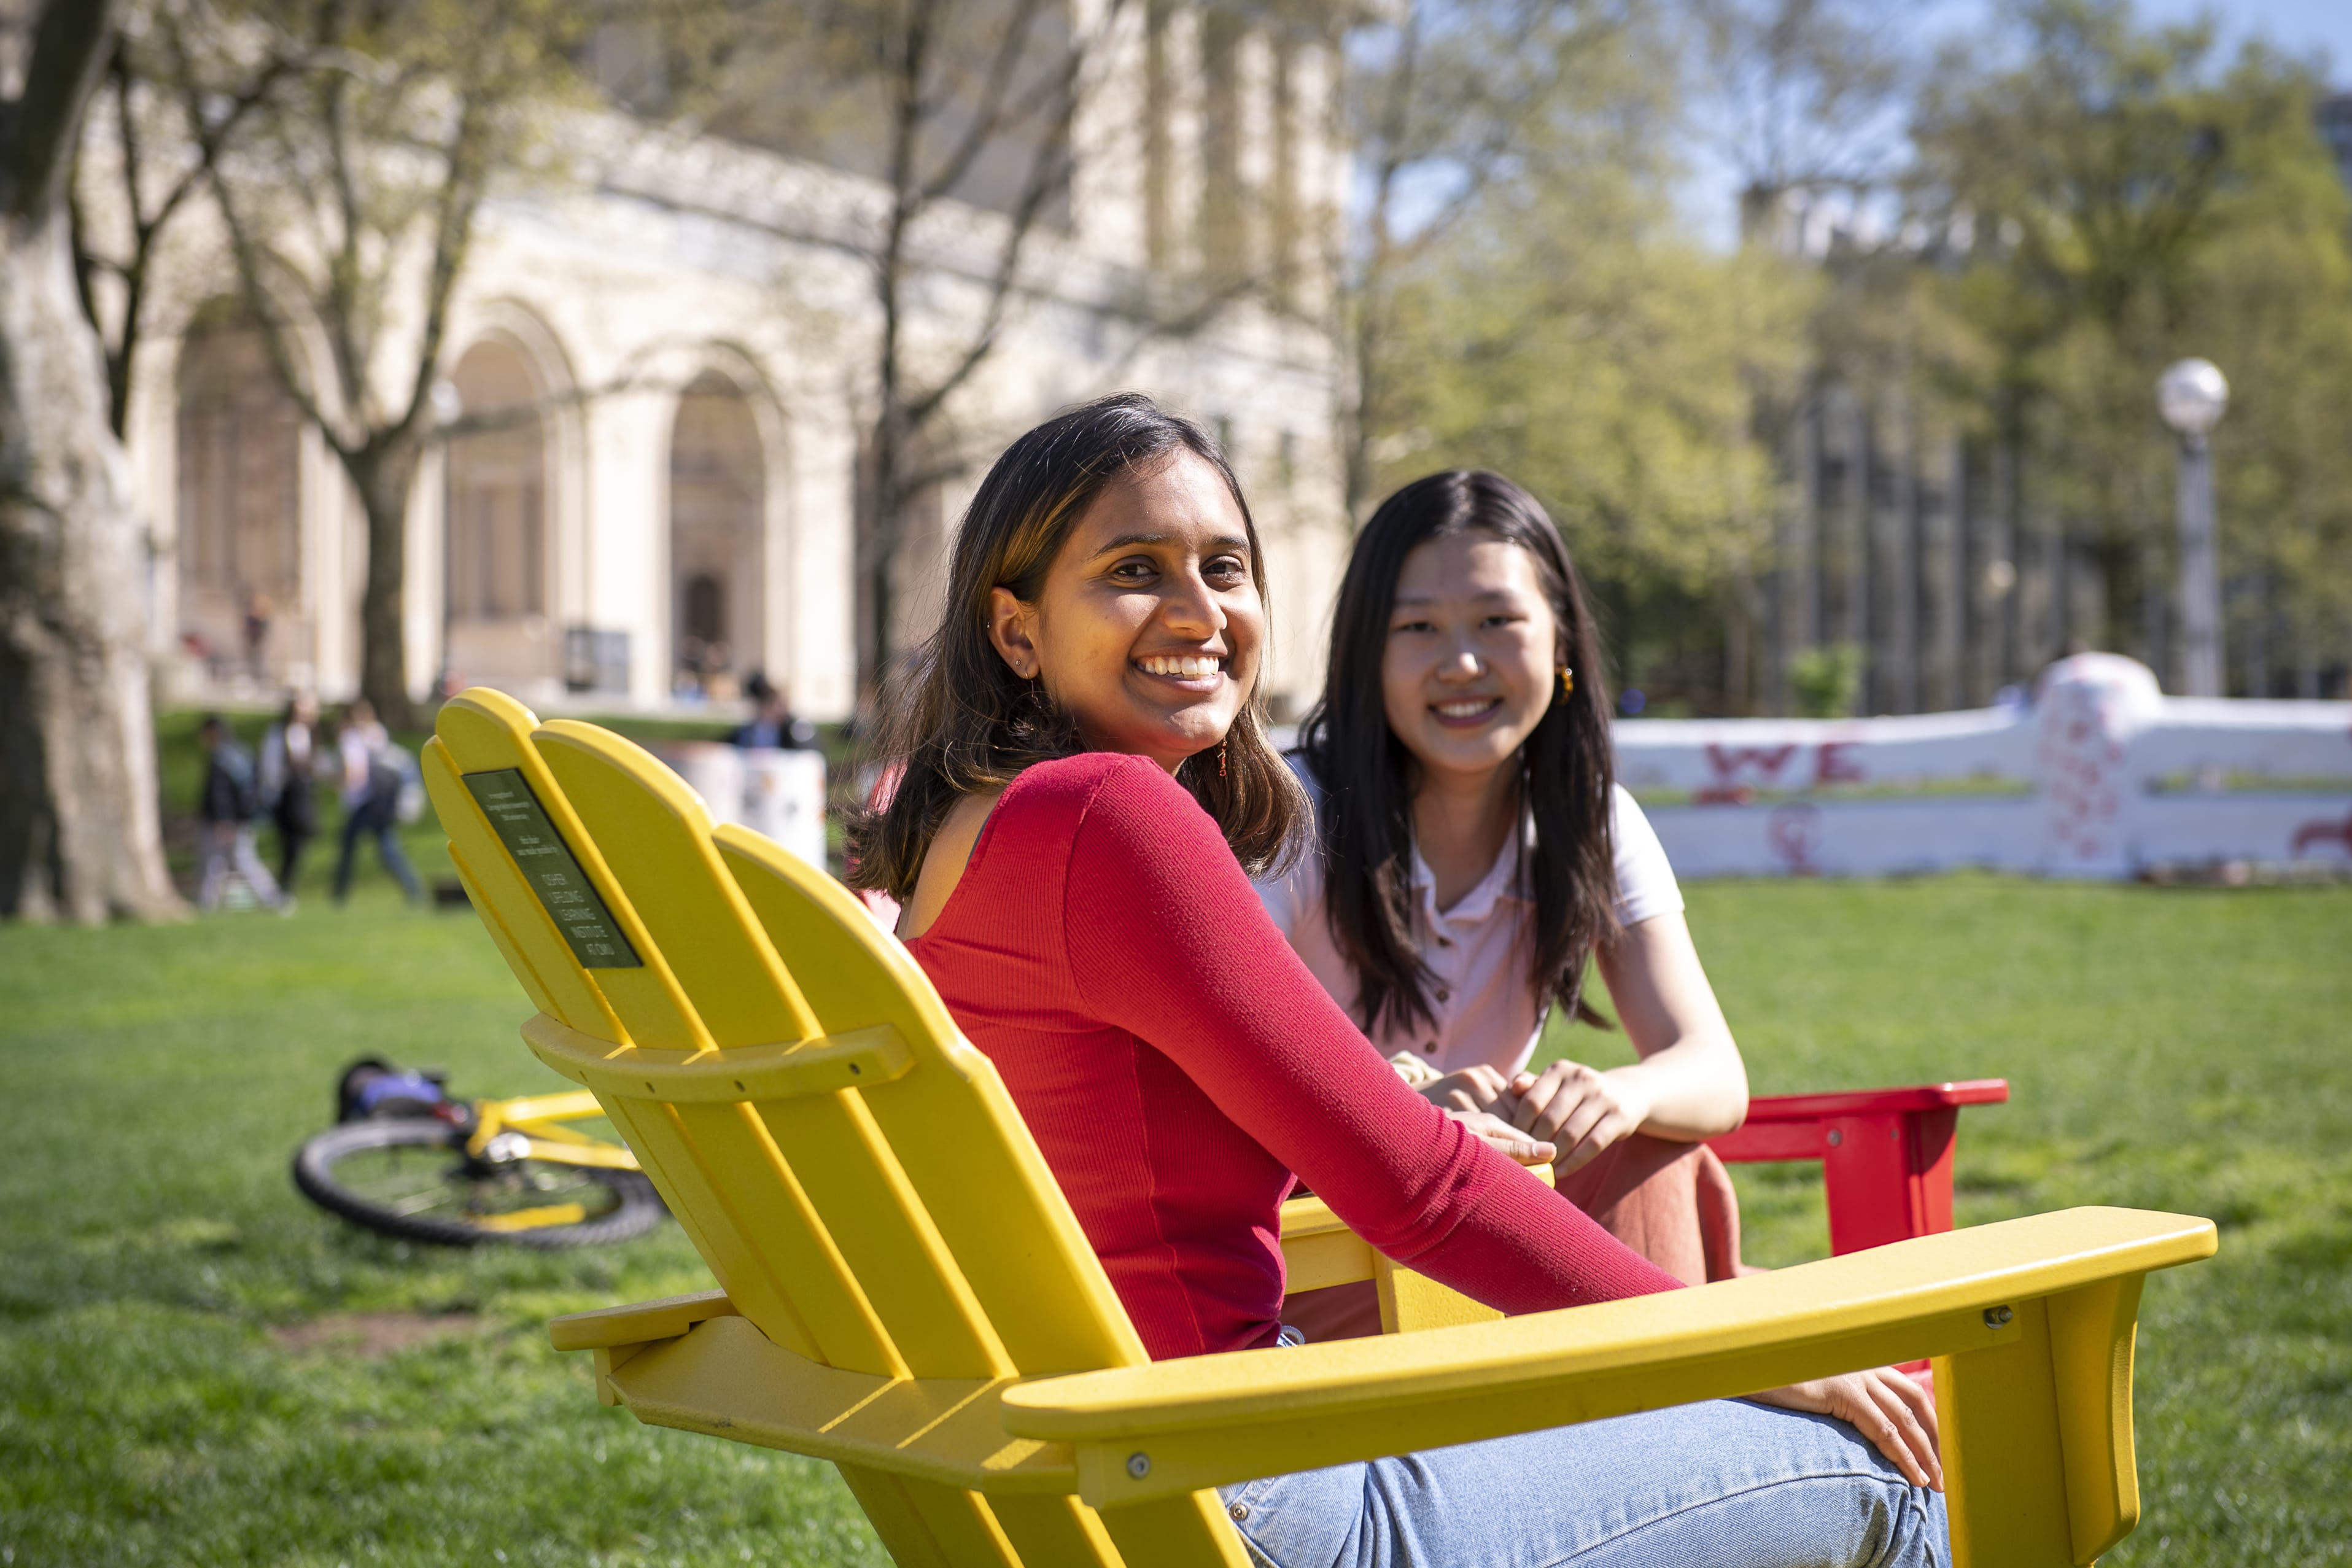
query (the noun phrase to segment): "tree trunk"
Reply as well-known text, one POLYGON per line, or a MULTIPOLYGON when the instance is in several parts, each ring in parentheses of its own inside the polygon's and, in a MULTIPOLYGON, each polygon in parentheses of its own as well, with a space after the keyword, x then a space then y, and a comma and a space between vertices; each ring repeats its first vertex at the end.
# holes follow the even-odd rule
POLYGON ((57 207, 0 225, 0 915, 62 916, 92 924, 116 914, 152 919, 181 911, 162 853, 147 650, 146 531, 132 508, 128 460, 110 429, 102 354, 76 297, 64 213, 57 207))
POLYGON ((407 508, 422 453, 415 439, 393 437, 346 459, 346 468, 359 493, 367 526, 367 567, 361 605, 362 638, 361 690, 383 723, 394 729, 414 729, 420 720, 410 692, 405 657, 405 552, 407 508))

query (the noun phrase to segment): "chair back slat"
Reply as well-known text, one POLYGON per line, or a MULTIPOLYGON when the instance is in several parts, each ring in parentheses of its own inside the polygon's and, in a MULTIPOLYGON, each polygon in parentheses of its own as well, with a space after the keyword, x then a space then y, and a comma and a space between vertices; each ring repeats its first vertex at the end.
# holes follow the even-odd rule
POLYGON ((535 745, 575 812, 589 825, 602 859, 676 976, 712 1046, 721 1048, 800 1040, 819 1032, 813 1015, 724 868, 710 839, 711 822, 705 804, 676 773, 634 744, 603 729, 572 721, 556 721, 533 732, 535 745))
POLYGON ((1148 1356, 990 1060, 962 1039, 928 978, 903 946, 878 928, 841 884, 754 832, 729 824, 715 833, 722 854, 779 951, 786 953, 827 1034, 886 1025, 898 1028, 918 1058, 917 1071, 859 1093, 1015 1368, 1026 1374, 1142 1363, 1148 1356))
POLYGON ((449 837, 452 858, 473 905, 527 993, 541 1011, 592 1037, 618 1045, 628 1037, 600 989, 571 956, 562 936, 502 845, 497 840, 473 795, 462 784, 447 748, 438 737, 424 746, 420 770, 439 821, 449 837))
POLYGON ((720 1192, 672 1106, 599 1092, 599 1102, 618 1130, 735 1307, 774 1342, 814 1362, 831 1363, 816 1333, 802 1315, 798 1299, 806 1293, 786 1288, 768 1253, 745 1232, 740 1209, 720 1192))
POLYGON ((786 1159, 754 1107, 740 1103, 685 1103, 667 1108, 707 1184, 707 1190, 728 1219, 724 1229, 748 1249, 762 1277, 791 1304, 817 1347, 816 1358, 835 1367, 882 1376, 907 1376, 910 1370, 892 1343, 871 1301, 810 1198, 792 1159, 786 1159))
POLYGON ((864 1100, 865 1090, 757 1101, 754 1109, 779 1147, 789 1150, 813 1202, 910 1372, 920 1377, 994 1379, 1016 1370, 864 1100))
MULTIPOLYGON (((509 696, 477 687, 445 704, 436 721, 436 736, 478 809, 472 814, 511 862, 517 847, 499 837, 499 831, 534 840, 522 847, 536 858, 521 879, 562 942, 571 963, 600 992, 626 1033, 621 1037, 643 1048, 697 1051, 710 1044, 667 963, 653 944, 530 739, 537 717, 509 696), (587 910, 588 923, 563 930, 553 910, 587 910), (493 822, 480 805, 485 794, 500 797, 503 820, 493 822), (610 923, 609 942, 594 935, 599 920, 610 923), (515 822, 535 815, 538 820, 519 829, 515 822)), ((584 1022, 565 1018, 572 1026, 594 1033, 584 1022)))

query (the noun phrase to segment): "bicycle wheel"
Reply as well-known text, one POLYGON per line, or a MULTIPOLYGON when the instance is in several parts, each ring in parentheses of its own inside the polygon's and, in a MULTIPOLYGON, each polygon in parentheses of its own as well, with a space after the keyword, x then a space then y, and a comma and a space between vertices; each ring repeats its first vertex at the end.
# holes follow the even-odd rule
POLYGON ((488 1163, 468 1158, 447 1124, 432 1118, 358 1121, 322 1131, 300 1146, 293 1163, 294 1184, 310 1200, 340 1216, 379 1233, 406 1240, 458 1246, 499 1243, 552 1248, 614 1242, 645 1234, 667 1214, 651 1183, 641 1173, 576 1166, 526 1158, 488 1163))

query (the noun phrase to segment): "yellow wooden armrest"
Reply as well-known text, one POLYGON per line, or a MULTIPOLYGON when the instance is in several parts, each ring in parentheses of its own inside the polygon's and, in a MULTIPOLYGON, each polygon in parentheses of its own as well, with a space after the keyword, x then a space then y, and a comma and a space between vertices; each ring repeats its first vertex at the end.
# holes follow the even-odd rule
POLYGON ((613 1381, 614 1373, 651 1345, 677 1339, 702 1321, 738 1315, 739 1310, 724 1290, 712 1290, 561 1316, 550 1321, 550 1338, 557 1351, 593 1351, 596 1394, 601 1403, 611 1405, 624 1402, 613 1381))
POLYGON ((2050 1342, 2062 1426, 2105 1426, 2083 1440, 2130 1468, 2128 1341, 2139 1275, 2213 1254, 2215 1227, 2205 1218, 2111 1208, 2082 1208, 1929 1237, 1703 1288, 1411 1335, 1193 1358, 1032 1381, 1003 1395, 1003 1423, 1014 1435, 1075 1445, 1081 1497, 1097 1508, 1132 1505, 1212 1486, 1719 1397, 1923 1355, 1961 1355, 2042 1332, 2050 1342), (2119 1363, 2112 1343, 2119 1305, 2125 1345, 2119 1363), (2120 1433, 2113 1381, 2121 1373, 2120 1433))
POLYGON ((749 1320, 723 1310, 653 1342, 608 1347, 593 1342, 635 1311, 646 1327, 671 1327, 677 1304, 704 1300, 691 1297, 622 1309, 604 1324, 583 1322, 599 1313, 558 1321, 563 1348, 595 1349, 600 1398, 626 1406, 641 1421, 802 1454, 853 1467, 879 1467, 961 1490, 1003 1494, 1065 1495, 1075 1489, 1075 1476, 1068 1447, 1008 1436, 998 1414, 998 1401, 1016 1379, 889 1378, 825 1366, 772 1343, 749 1320))
POLYGON ((712 1290, 564 1315, 550 1321, 550 1338, 558 1351, 594 1350, 645 1343, 680 1336, 695 1324, 717 1317, 740 1315, 724 1290, 712 1290))
POLYGON ((881 1026, 796 1041, 743 1047, 694 1055, 613 1045, 541 1013, 525 1022, 520 1032, 534 1054, 556 1071, 604 1096, 655 1098, 675 1103, 726 1103, 831 1092, 895 1080, 911 1069, 913 1058, 896 1028, 881 1026))

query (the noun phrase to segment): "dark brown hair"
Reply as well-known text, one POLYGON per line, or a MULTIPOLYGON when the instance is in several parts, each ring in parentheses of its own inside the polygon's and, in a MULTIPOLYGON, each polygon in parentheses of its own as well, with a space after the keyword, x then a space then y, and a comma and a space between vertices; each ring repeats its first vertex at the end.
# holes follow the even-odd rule
MULTIPOLYGON (((909 899, 932 838, 961 795, 1003 785, 1030 764, 1086 751, 1069 717, 1053 707, 1042 680, 1023 679, 1010 668, 989 637, 992 591, 1004 586, 1024 604, 1036 604, 1052 562, 1094 500, 1114 483, 1188 452, 1216 468, 1243 516, 1254 583, 1265 594, 1264 558, 1255 524, 1234 473, 1214 440, 1195 422, 1163 411, 1143 395, 1123 393, 1066 411, 1019 437, 999 458, 977 490, 954 539, 940 626, 908 658, 882 701, 878 759, 895 782, 887 801, 852 819, 850 884, 909 899)), ((1305 806, 1299 786, 1266 740, 1262 676, 1228 731, 1222 769, 1207 751, 1185 761, 1176 775, 1213 819, 1245 870, 1257 875, 1279 861, 1305 806)))
POLYGON ((1556 661, 1574 669, 1573 693, 1554 701, 1519 751, 1516 812, 1533 817, 1534 836, 1517 830, 1520 880, 1535 905, 1526 955, 1538 1005, 1553 998, 1587 1022, 1602 1022, 1580 998, 1590 954, 1617 933, 1611 807, 1613 767, 1598 637, 1577 572, 1555 525, 1534 497, 1499 474, 1457 469, 1427 475, 1383 500, 1360 534, 1339 590, 1323 696, 1301 725, 1302 751, 1323 792, 1318 831, 1330 934, 1358 979, 1360 1022, 1369 1035, 1434 1022, 1427 994, 1434 979, 1419 956, 1411 876, 1417 762, 1388 725, 1381 670, 1399 580, 1408 553, 1430 541, 1475 532, 1519 546, 1530 558, 1559 628, 1556 661))

